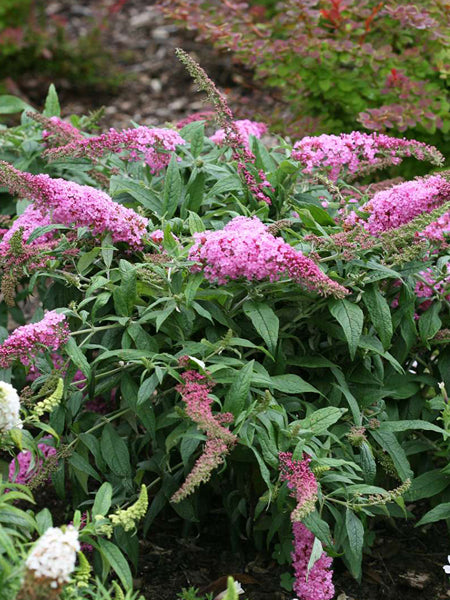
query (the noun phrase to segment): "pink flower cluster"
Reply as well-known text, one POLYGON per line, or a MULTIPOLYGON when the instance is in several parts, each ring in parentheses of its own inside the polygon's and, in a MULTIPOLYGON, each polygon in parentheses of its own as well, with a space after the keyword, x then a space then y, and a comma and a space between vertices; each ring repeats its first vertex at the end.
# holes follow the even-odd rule
POLYGON ((211 407, 213 400, 209 394, 213 384, 204 376, 193 370, 183 372, 182 376, 184 383, 177 386, 177 391, 181 394, 186 405, 186 413, 197 425, 199 429, 206 433, 207 439, 203 453, 197 460, 192 470, 179 490, 172 496, 171 501, 178 502, 186 498, 199 485, 206 482, 210 479, 212 471, 224 462, 224 458, 229 452, 231 448, 237 441, 237 437, 222 424, 232 422, 233 416, 229 413, 222 413, 218 415, 213 415, 211 407))
POLYGON ((0 346, 0 368, 8 368, 14 360, 18 359, 25 365, 30 364, 31 359, 35 357, 41 352, 43 348, 47 350, 56 350, 68 340, 70 332, 64 315, 49 310, 41 321, 21 326, 15 329, 10 335, 0 346))
POLYGON ((427 160, 439 165, 443 162, 443 158, 436 148, 417 141, 391 137, 383 134, 373 133, 369 134, 353 131, 351 134, 308 136, 295 143, 292 153, 292 158, 302 163, 304 172, 311 173, 316 169, 326 169, 328 177, 334 182, 345 173, 353 175, 389 165, 399 164, 403 158, 413 156, 419 160, 427 160))
MULTIPOLYGON (((47 121, 47 129, 42 130, 42 137, 45 142, 53 142, 66 143, 83 139, 81 132, 71 124, 63 120, 56 116, 52 116, 47 121)), ((39 115, 40 120, 43 120, 42 115, 39 115)))
POLYGON ((308 455, 304 454, 302 460, 296 460, 292 458, 292 453, 288 452, 279 452, 280 470, 280 475, 282 480, 287 482, 287 486, 291 491, 291 496, 297 499, 297 505, 291 515, 292 522, 300 521, 313 511, 317 497, 318 485, 315 477, 309 466, 311 459, 308 455))
POLYGON ((446 293, 446 300, 450 302, 450 264, 446 263, 447 275, 438 279, 436 272, 431 267, 419 273, 421 279, 415 284, 415 293, 418 298, 423 299, 419 307, 422 311, 427 309, 432 305, 433 297, 437 294, 442 294, 446 293))
MULTIPOLYGON (((234 122, 243 144, 248 151, 250 151, 249 140, 250 142, 250 135, 260 139, 262 135, 267 132, 267 126, 263 123, 253 121, 246 119, 235 121, 234 122)), ((222 128, 214 133, 209 139, 217 145, 222 145, 226 140, 226 131, 222 128)))
POLYGON ((140 160, 140 154, 144 159, 145 163, 149 166, 152 173, 157 173, 168 165, 171 157, 170 153, 176 150, 177 145, 185 145, 185 141, 176 130, 161 128, 149 128, 141 125, 140 127, 118 131, 112 128, 107 132, 98 136, 78 139, 58 148, 49 149, 44 153, 51 158, 59 158, 64 156, 87 157, 93 159, 100 158, 106 153, 118 153, 127 152, 126 159, 130 161, 140 160))
POLYGON ((38 448, 43 456, 33 457, 32 453, 28 450, 19 452, 16 458, 11 461, 9 467, 9 481, 19 484, 27 484, 39 474, 46 461, 50 457, 54 456, 58 453, 55 448, 45 443, 39 443, 38 448), (16 474, 16 465, 18 469, 16 474))
POLYGON ((7 163, 0 162, 0 182, 8 187, 12 192, 24 197, 30 198, 34 201, 14 223, 9 232, 5 234, 0 245, 0 252, 8 249, 7 243, 15 231, 23 226, 26 238, 36 227, 50 223, 89 228, 95 237, 109 231, 114 242, 127 242, 132 248, 141 248, 148 220, 131 209, 116 203, 104 192, 89 186, 79 184, 59 178, 53 179, 45 174, 34 175, 19 171, 7 163))
POLYGON ((312 260, 293 248, 280 237, 274 237, 257 217, 249 218, 238 215, 221 230, 198 233, 194 234, 195 242, 189 253, 189 258, 199 264, 193 266, 194 271, 203 270, 206 278, 223 285, 230 279, 244 278, 250 281, 268 279, 276 282, 283 276, 287 276, 311 290, 323 295, 333 295, 341 298, 348 293, 346 289, 326 276, 312 260))
POLYGON ((332 577, 333 573, 331 569, 332 559, 324 553, 320 556, 308 573, 308 565, 314 542, 314 535, 309 531, 305 525, 299 522, 293 523, 294 543, 294 549, 292 553, 292 558, 295 577, 293 588, 299 599, 304 600, 329 600, 334 597, 334 586, 332 582, 332 577))
MULTIPOLYGON (((372 235, 377 235, 383 232, 400 226, 410 221, 424 212, 429 212, 438 207, 450 198, 450 181, 439 175, 434 175, 424 178, 419 178, 396 185, 389 189, 378 192, 360 209, 371 214, 366 222, 356 218, 372 235)), ((355 214, 351 213, 347 220, 347 224, 355 223, 355 214)))
POLYGON ((447 212, 425 228, 422 232, 418 233, 418 237, 422 237, 438 242, 443 242, 447 245, 450 238, 450 212, 447 212))

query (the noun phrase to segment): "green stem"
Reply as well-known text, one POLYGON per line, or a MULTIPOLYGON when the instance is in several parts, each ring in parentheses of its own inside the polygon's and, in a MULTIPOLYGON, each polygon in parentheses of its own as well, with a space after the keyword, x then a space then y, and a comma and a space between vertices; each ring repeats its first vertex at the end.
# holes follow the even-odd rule
POLYGON ((113 324, 101 326, 96 327, 94 326, 90 328, 76 331, 77 332, 72 332, 72 336, 88 333, 94 334, 95 332, 111 329, 120 327, 124 326, 118 323, 113 323, 113 324))

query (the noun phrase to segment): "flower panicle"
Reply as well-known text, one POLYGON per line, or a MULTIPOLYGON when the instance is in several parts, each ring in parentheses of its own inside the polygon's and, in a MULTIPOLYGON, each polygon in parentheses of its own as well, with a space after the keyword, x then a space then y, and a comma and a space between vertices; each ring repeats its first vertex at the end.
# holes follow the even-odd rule
MULTIPOLYGON (((177 386, 177 391, 181 394, 186 406, 186 414, 197 424, 198 428, 206 433, 207 438, 202 455, 198 458, 193 468, 180 488, 171 498, 171 502, 179 502, 193 492, 200 484, 208 481, 213 471, 224 462, 226 456, 237 441, 237 436, 224 426, 224 423, 230 423, 234 417, 229 413, 221 413, 213 415, 211 405, 213 401, 209 393, 214 384, 203 375, 193 370, 182 372, 183 383, 177 386)), ((185 357, 181 357, 182 364, 186 363, 185 357)))
POLYGON ((65 315, 49 310, 41 321, 21 326, 15 329, 10 335, 0 346, 0 366, 7 369, 15 360, 19 360, 25 365, 29 365, 41 350, 44 347, 51 350, 58 350, 69 338, 70 332, 66 320, 65 315))
POLYGON ((240 216, 234 218, 221 230, 193 234, 196 240, 189 253, 189 259, 196 261, 193 270, 202 270, 206 278, 223 286, 229 280, 244 278, 250 281, 261 280, 277 281, 283 276, 287 276, 308 289, 324 296, 344 297, 348 294, 348 290, 328 277, 313 260, 293 248, 281 238, 271 234, 269 228, 256 217, 250 218, 240 216))
POLYGON ((146 486, 143 484, 138 498, 136 502, 126 509, 119 509, 107 516, 114 526, 122 526, 125 531, 131 531, 136 527, 136 523, 144 517, 148 508, 148 494, 146 486))
POLYGON ((313 511, 317 500, 318 486, 316 478, 309 465, 312 459, 304 453, 302 460, 293 459, 292 453, 288 452, 279 452, 279 464, 281 480, 286 481, 288 487, 291 491, 291 496, 297 500, 297 506, 291 514, 291 521, 295 522, 300 521, 313 511))

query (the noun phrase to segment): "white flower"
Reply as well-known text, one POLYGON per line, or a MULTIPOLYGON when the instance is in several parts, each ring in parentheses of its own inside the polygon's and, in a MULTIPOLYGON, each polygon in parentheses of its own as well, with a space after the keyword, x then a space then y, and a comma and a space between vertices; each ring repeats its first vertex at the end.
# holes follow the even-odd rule
POLYGON ((19 415, 20 405, 20 400, 16 390, 12 385, 3 381, 0 381, 0 433, 5 433, 14 428, 22 428, 22 423, 19 415))
MULTIPOLYGON (((244 594, 244 590, 241 585, 239 581, 234 581, 235 590, 238 595, 244 594)), ((224 591, 218 594, 214 599, 215 600, 223 600, 227 594, 227 590, 224 590, 224 591)))
POLYGON ((80 545, 78 539, 78 532, 73 526, 69 525, 63 530, 59 528, 52 527, 46 530, 44 534, 39 538, 33 547, 26 561, 26 565, 36 578, 45 578, 51 580, 50 586, 55 588, 64 583, 69 582, 71 573, 75 570, 76 554, 80 549, 80 545))
MULTIPOLYGON (((450 565, 444 565, 443 568, 446 574, 450 574, 450 565)), ((450 556, 449 554, 448 558, 449 564, 450 562, 450 556)))

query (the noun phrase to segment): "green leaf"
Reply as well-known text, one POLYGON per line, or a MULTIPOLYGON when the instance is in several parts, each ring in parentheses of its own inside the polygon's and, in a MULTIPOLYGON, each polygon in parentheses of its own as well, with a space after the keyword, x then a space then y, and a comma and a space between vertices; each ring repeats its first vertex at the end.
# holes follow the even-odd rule
POLYGON ((89 364, 81 349, 77 345, 74 338, 71 336, 65 345, 65 350, 72 361, 82 372, 88 380, 91 375, 91 369, 89 364))
POLYGON ((172 155, 170 162, 167 168, 164 185, 162 210, 166 217, 168 219, 172 218, 175 213, 182 196, 182 182, 179 170, 176 156, 172 155))
POLYGON ((418 322, 418 328, 420 337, 422 341, 426 344, 428 344, 428 340, 432 339, 441 328, 442 322, 439 316, 441 305, 440 303, 436 302, 421 315, 418 322))
POLYGON ((413 478, 413 474, 404 450, 393 433, 388 431, 381 431, 379 429, 370 431, 372 436, 380 445, 385 450, 386 450, 392 459, 399 476, 402 481, 413 478))
POLYGON ((47 233, 53 232, 57 230, 70 229, 66 225, 58 224, 52 224, 50 225, 40 226, 33 230, 31 234, 27 239, 27 244, 31 244, 35 240, 41 236, 47 233))
POLYGON ((125 589, 133 589, 133 581, 131 571, 127 561, 118 547, 111 542, 105 539, 99 537, 97 540, 100 552, 103 557, 116 573, 125 589))
POLYGON ((151 397, 158 385, 158 378, 154 372, 149 378, 145 379, 139 388, 137 398, 137 407, 145 403, 151 403, 151 397))
POLYGON ((423 420, 403 420, 399 421, 390 421, 382 422, 378 430, 379 431, 383 431, 398 432, 410 430, 424 430, 433 431, 441 434, 445 438, 449 435, 446 431, 438 426, 423 420))
POLYGON ((436 469, 426 472, 413 480, 411 485, 404 497, 409 502, 413 502, 434 496, 438 494, 448 487, 450 483, 450 476, 442 473, 440 469, 436 469))
POLYGON ((307 567, 307 573, 309 573, 313 567, 315 563, 319 560, 323 553, 323 549, 321 541, 316 537, 314 539, 313 548, 312 548, 307 567))
POLYGON ((189 211, 188 224, 191 235, 195 233, 200 233, 205 231, 205 226, 201 218, 197 214, 190 210, 189 211))
POLYGON ((130 476, 132 471, 131 470, 130 459, 127 446, 124 441, 110 424, 107 424, 103 430, 100 443, 101 451, 103 458, 113 473, 119 476, 130 476))
POLYGON ((393 328, 391 314, 389 306, 386 300, 379 290, 377 286, 371 285, 366 288, 363 296, 363 300, 367 308, 373 325, 380 338, 385 350, 389 347, 393 333, 393 328))
POLYGON ((110 195, 115 197, 121 194, 128 194, 146 208, 160 216, 162 216, 162 209, 161 200, 155 195, 154 191, 142 182, 135 181, 129 178, 115 175, 111 177, 110 184, 110 195))
POLYGON ((273 354, 275 353, 278 339, 279 325, 279 320, 277 316, 270 306, 264 303, 249 300, 244 303, 243 308, 245 315, 249 318, 257 332, 262 337, 266 344, 269 351, 273 354))
POLYGON ((101 481, 101 478, 95 470, 86 459, 77 453, 73 453, 69 458, 68 463, 73 467, 86 474, 91 476, 98 481, 101 481))
POLYGON ((450 503, 442 503, 435 507, 424 515, 420 521, 415 525, 418 527, 426 524, 435 522, 441 520, 450 518, 450 503))
POLYGON ((350 566, 352 573, 355 578, 359 578, 361 572, 362 552, 364 537, 364 527, 361 521, 354 512, 347 508, 346 511, 346 519, 345 524, 349 545, 350 553, 351 555, 350 566))
POLYGON ((277 390, 287 394, 298 394, 311 392, 312 393, 321 394, 321 392, 297 375, 293 374, 286 374, 271 377, 271 385, 277 390))
POLYGON ((77 265, 77 269, 78 273, 83 274, 87 271, 90 265, 94 262, 100 251, 100 248, 97 247, 92 249, 92 250, 83 254, 78 261, 77 265))
POLYGON ((339 323, 343 330, 348 343, 351 358, 354 359, 359 340, 362 332, 364 317, 363 312, 359 306, 347 300, 344 299, 340 300, 335 300, 329 303, 329 309, 331 313, 339 323))
POLYGON ((94 504, 92 510, 92 515, 93 519, 97 515, 105 516, 108 512, 111 506, 112 496, 112 485, 108 482, 104 482, 98 490, 95 497, 94 504))
POLYGON ((49 117, 55 116, 59 117, 61 113, 60 105, 57 93, 53 82, 49 87, 48 93, 45 101, 45 105, 43 113, 44 116, 49 117))
POLYGON ((367 484, 371 484, 374 482, 376 474, 376 464, 371 447, 367 442, 363 442, 360 448, 360 462, 363 474, 364 480, 367 484))
POLYGON ((236 191, 242 189, 242 185, 241 181, 238 177, 233 175, 229 175, 221 178, 212 188, 208 193, 208 197, 214 197, 221 194, 231 191, 236 191))
POLYGON ((0 95, 0 114, 12 114, 21 112, 25 110, 30 110, 35 111, 32 107, 19 98, 11 95, 0 95))
POLYGON ((316 435, 320 435, 326 432, 330 426, 337 422, 346 411, 348 409, 342 409, 330 406, 325 408, 319 409, 313 412, 313 413, 303 420, 298 422, 302 429, 307 429, 312 431, 316 435))
POLYGON ((223 412, 231 412, 236 417, 243 411, 250 389, 253 372, 254 360, 249 362, 240 370, 238 375, 231 386, 227 394, 223 407, 223 412))
POLYGON ((204 123, 197 123, 197 127, 191 132, 190 141, 190 148, 191 152, 194 157, 198 157, 201 153, 204 145, 205 135, 205 130, 204 123))

